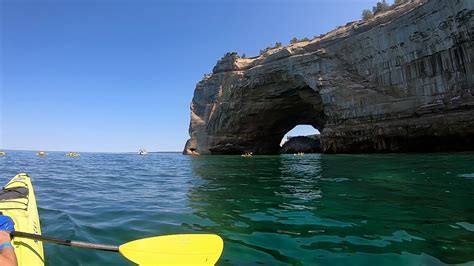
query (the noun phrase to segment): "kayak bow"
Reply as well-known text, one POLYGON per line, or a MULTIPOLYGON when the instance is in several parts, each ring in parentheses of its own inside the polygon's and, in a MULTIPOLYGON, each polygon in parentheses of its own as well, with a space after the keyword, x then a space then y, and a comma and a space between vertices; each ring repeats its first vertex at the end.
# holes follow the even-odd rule
MULTIPOLYGON (((0 192, 0 212, 4 215, 11 217, 15 224, 15 230, 21 231, 33 234, 41 235, 41 230, 35 195, 31 181, 31 180, 27 174, 22 173, 17 175, 12 179, 7 184, 0 192)), ((12 242, 18 262, 18 266, 43 266, 44 264, 43 242, 21 237, 15 237, 12 242)))

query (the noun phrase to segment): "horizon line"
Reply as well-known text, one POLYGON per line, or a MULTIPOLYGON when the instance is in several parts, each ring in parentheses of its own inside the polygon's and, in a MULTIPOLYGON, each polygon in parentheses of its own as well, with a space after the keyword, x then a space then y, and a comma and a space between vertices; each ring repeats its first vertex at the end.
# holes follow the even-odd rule
MULTIPOLYGON (((60 150, 50 150, 30 149, 4 149, 0 148, 0 151, 24 151, 37 152, 41 151, 48 152, 73 152, 92 153, 137 153, 137 151, 78 151, 66 150, 68 151, 60 150)), ((146 151, 149 153, 180 153, 183 151, 146 151)))

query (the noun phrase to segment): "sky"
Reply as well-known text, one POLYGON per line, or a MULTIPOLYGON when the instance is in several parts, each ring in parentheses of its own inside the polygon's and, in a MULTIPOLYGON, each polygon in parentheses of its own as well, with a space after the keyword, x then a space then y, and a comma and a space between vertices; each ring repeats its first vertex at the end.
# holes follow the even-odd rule
MULTIPOLYGON (((0 0, 0 149, 68 151, 117 152, 136 151, 142 147, 150 151, 181 151, 189 135, 190 105, 196 83, 207 73, 211 72, 217 61, 227 52, 233 51, 250 56, 258 55, 259 50, 278 42, 287 44, 292 37, 300 38, 318 35, 360 18, 361 11, 375 5, 375 0, 170 0, 163 1, 139 0, 52 0, 0 0)), ((315 130, 308 126, 297 129, 289 135, 312 134, 315 130)))

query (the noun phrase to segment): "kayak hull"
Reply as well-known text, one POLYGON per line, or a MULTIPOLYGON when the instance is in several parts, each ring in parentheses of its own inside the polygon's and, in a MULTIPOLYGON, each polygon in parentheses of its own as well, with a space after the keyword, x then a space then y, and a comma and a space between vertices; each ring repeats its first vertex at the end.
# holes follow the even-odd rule
MULTIPOLYGON (((31 180, 27 174, 22 173, 17 175, 11 180, 7 184, 0 193, 0 210, 3 214, 12 218, 15 224, 15 230, 35 234, 41 235, 41 228, 35 195, 31 181, 31 180)), ((12 241, 19 266, 23 266, 30 265, 34 266, 39 265, 44 266, 44 256, 43 245, 41 241, 33 240, 19 237, 15 237, 12 241)))

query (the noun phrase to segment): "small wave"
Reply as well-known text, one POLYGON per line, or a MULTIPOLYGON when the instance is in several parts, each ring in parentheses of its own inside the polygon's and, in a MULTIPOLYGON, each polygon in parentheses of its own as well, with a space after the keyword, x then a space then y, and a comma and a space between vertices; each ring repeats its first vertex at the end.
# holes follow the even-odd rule
POLYGON ((466 230, 473 232, 474 232, 474 224, 469 223, 465 222, 460 222, 456 223, 456 224, 462 227, 466 230))
POLYGON ((322 178, 320 179, 324 181, 328 181, 339 182, 337 183, 342 182, 348 181, 350 180, 349 178, 341 177, 338 177, 334 178, 322 178))
POLYGON ((474 173, 469 173, 471 174, 459 174, 458 177, 461 177, 470 179, 474 179, 474 173))

